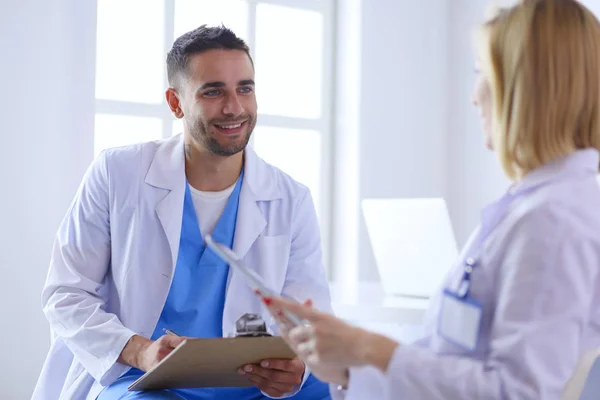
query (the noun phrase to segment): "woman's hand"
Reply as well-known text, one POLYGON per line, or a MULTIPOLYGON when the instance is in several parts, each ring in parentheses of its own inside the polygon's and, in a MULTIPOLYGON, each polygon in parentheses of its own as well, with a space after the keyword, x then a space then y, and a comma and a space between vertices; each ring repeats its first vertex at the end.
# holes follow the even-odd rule
MULTIPOLYGON (((272 307, 271 298, 264 302, 268 305, 271 304, 269 308, 274 317, 278 320, 280 327, 280 332, 283 338, 297 355, 301 358, 310 370, 312 374, 316 376, 320 381, 342 385, 347 385, 348 381, 348 369, 346 368, 321 362, 311 362, 306 358, 301 356, 298 347, 301 342, 290 337, 290 329, 293 327, 285 317, 281 315, 281 309, 272 307)), ((305 307, 309 309, 312 305, 311 299, 305 302, 305 307)))
POLYGON ((268 298, 265 302, 273 315, 283 327, 282 334, 290 346, 318 377, 318 369, 325 369, 334 371, 338 377, 336 381, 325 379, 330 382, 339 383, 340 373, 347 377, 347 371, 349 367, 371 364, 385 371, 398 343, 386 337, 369 332, 357 327, 352 326, 333 316, 316 311, 310 307, 310 303, 302 305, 279 298, 268 298), (281 310, 288 310, 311 324, 296 327, 292 327, 281 310))

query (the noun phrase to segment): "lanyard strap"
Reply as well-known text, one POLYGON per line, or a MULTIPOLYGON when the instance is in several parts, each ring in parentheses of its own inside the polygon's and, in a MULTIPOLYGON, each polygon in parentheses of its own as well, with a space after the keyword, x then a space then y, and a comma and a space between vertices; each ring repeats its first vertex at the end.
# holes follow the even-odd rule
POLYGON ((471 285, 471 274, 479 262, 480 254, 482 251, 485 241, 505 216, 510 206, 514 200, 538 189, 541 187, 549 185, 560 180, 559 178, 554 178, 530 187, 516 191, 512 193, 509 191, 495 203, 485 208, 482 213, 482 221, 480 229, 475 239, 475 244, 471 255, 466 258, 463 265, 463 275, 456 294, 460 298, 464 298, 468 296, 471 285))

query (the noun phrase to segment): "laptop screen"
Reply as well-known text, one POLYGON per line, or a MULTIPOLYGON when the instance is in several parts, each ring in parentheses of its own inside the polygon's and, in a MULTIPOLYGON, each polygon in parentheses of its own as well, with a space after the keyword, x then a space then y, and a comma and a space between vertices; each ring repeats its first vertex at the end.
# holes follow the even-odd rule
POLYGON ((373 252, 384 289, 387 295, 404 296, 430 297, 439 287, 446 273, 456 261, 458 254, 457 246, 446 205, 442 198, 405 198, 401 199, 365 199, 362 203, 362 209, 373 252))

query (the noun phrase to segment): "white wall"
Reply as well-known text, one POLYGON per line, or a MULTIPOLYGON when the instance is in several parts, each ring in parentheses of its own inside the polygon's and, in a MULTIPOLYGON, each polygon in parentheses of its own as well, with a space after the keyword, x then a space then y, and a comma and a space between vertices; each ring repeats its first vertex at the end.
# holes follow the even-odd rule
MULTIPOLYGON (((509 182, 499 166, 494 154, 484 149, 481 124, 477 111, 471 103, 471 93, 475 80, 472 41, 473 30, 482 21, 488 1, 450 0, 449 48, 451 56, 448 60, 450 80, 449 78, 448 100, 449 106, 447 175, 446 195, 453 224, 458 241, 462 244, 479 221, 480 209, 499 196, 506 189, 509 182)), ((600 0, 581 0, 596 16, 600 16, 600 0)), ((492 3, 500 6, 512 5, 518 0, 500 0, 492 3)))
MULTIPOLYGON (((355 273, 363 279, 379 279, 358 205, 361 199, 372 197, 445 196, 448 202, 457 237, 461 244, 478 221, 479 209, 505 188, 507 183, 494 158, 482 145, 480 120, 470 102, 471 89, 474 82, 471 31, 481 20, 486 2, 467 0, 338 0, 338 59, 336 121, 338 154, 345 163, 337 166, 336 176, 345 176, 344 184, 335 196, 339 209, 335 216, 342 239, 337 253, 340 269, 357 260, 355 273)), ((0 292, 0 341, 3 347, 0 366, 0 399, 27 399, 33 388, 49 344, 48 326, 40 309, 40 293, 47 269, 53 235, 93 155, 93 136, 95 20, 96 1, 62 0, 0 1, 0 81, 4 90, 0 103, 0 178, 3 188, 0 204, 0 271, 3 288, 0 292)), ((600 12, 600 1, 586 0, 594 12, 600 12)))
MULTIPOLYGON (((459 247, 463 244, 478 222, 481 208, 499 195, 509 185, 493 154, 483 147, 481 120, 471 102, 471 93, 475 80, 472 44, 472 31, 483 19, 488 2, 465 0, 435 0, 424 2, 401 0, 340 0, 341 8, 360 2, 361 20, 357 27, 359 38, 344 39, 358 41, 356 47, 361 49, 356 72, 360 82, 360 94, 352 120, 360 124, 358 149, 347 148, 356 153, 355 167, 358 171, 358 200, 374 197, 420 197, 441 196, 446 199, 459 247)), ((338 249, 357 257, 360 280, 379 280, 378 273, 362 215, 359 209, 359 234, 355 241, 343 240, 338 249)), ((338 74, 354 68, 354 64, 343 58, 338 63, 338 74)), ((342 124, 337 124, 338 147, 347 134, 342 124)), ((336 198, 337 204, 344 204, 344 196, 357 196, 348 190, 336 198)), ((512 4, 516 0, 502 0, 493 2, 498 5, 512 4)), ((338 119, 346 117, 338 108, 338 119)), ((338 15, 342 22, 348 16, 338 15)))
MULTIPOLYGON (((413 1, 405 0, 370 0, 362 2, 361 56, 360 155, 360 199, 375 197, 420 197, 441 196, 445 195, 446 167, 446 136, 448 72, 447 64, 448 44, 448 0, 413 1)), ((360 278, 366 280, 379 279, 364 222, 361 216, 360 225, 360 278)))
POLYGON ((596 0, 581 0, 579 1, 583 4, 599 18, 600 18, 600 1, 596 0))
POLYGON ((332 212, 332 264, 334 268, 332 278, 343 286, 344 296, 352 296, 357 286, 359 278, 358 245, 360 213, 360 183, 358 178, 360 170, 359 156, 360 152, 361 88, 361 31, 362 0, 338 0, 336 4, 335 57, 335 81, 333 130, 338 133, 333 136, 333 158, 335 162, 332 167, 334 187, 332 212))
POLYGON ((457 240, 462 245, 479 221, 481 208, 499 196, 507 188, 508 183, 493 153, 484 148, 482 125, 476 109, 471 102, 472 89, 475 83, 473 41, 473 30, 482 22, 488 2, 482 1, 461 0, 450 0, 449 51, 448 66, 449 70, 448 93, 449 114, 447 130, 448 140, 447 152, 448 156, 446 166, 448 173, 445 190, 448 206, 457 240))
MULTIPOLYGON (((475 80, 472 41, 473 30, 483 19, 488 2, 467 0, 439 0, 423 2, 413 2, 405 0, 377 0, 373 2, 362 1, 361 48, 360 67, 361 91, 359 113, 360 126, 359 169, 359 199, 374 197, 419 197, 440 196, 446 198, 458 245, 462 246, 478 222, 481 208, 499 196, 509 183, 499 166, 494 154, 484 148, 481 121, 471 101, 471 94, 475 80)), ((361 214, 359 236, 359 267, 361 280, 379 280, 378 274, 365 226, 361 214)), ((516 0, 494 1, 494 5, 510 5, 516 0)))
POLYGON ((0 2, 0 80, 3 91, 0 100, 0 181, 3 187, 0 202, 0 269, 2 288, 0 292, 0 341, 2 348, 0 367, 0 398, 17 400, 30 398, 49 345, 49 328, 41 310, 40 294, 47 270, 53 236, 66 209, 93 154, 94 60, 94 29, 79 29, 95 25, 95 1, 63 0, 21 0, 0 2))

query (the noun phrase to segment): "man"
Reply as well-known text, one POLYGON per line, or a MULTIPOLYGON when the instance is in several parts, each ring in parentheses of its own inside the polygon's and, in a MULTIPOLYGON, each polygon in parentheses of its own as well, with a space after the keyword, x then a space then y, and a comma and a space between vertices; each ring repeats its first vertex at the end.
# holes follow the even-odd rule
POLYGON ((147 393, 127 392, 127 386, 159 362, 183 340, 180 336, 162 334, 166 328, 186 337, 219 337, 235 332, 235 321, 245 313, 259 313, 269 322, 268 312, 240 274, 230 269, 203 243, 206 233, 229 246, 275 290, 301 301, 310 297, 318 308, 330 310, 328 287, 321 261, 320 236, 314 208, 308 189, 260 159, 247 144, 257 120, 253 63, 246 44, 225 27, 202 27, 178 37, 167 57, 169 87, 165 97, 174 116, 183 119, 184 133, 173 138, 104 151, 91 165, 57 234, 43 297, 44 309, 55 338, 34 394, 34 399, 135 399, 208 398, 245 399, 286 397, 320 399, 328 396, 327 386, 313 379, 300 360, 269 360, 239 369, 256 387, 249 389, 224 388, 179 390, 147 393))

